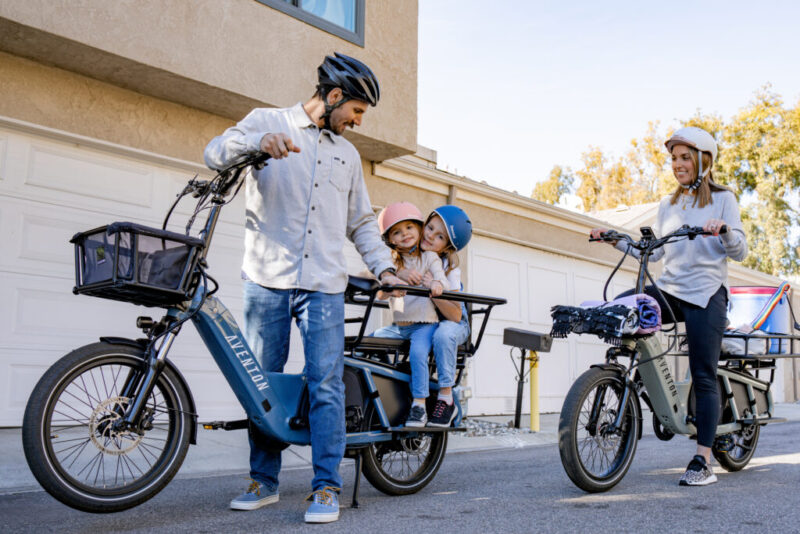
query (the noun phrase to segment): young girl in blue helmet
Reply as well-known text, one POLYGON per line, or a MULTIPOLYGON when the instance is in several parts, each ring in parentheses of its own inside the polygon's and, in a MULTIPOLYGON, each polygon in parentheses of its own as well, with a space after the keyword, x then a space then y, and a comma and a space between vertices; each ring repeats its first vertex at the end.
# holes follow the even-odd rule
MULTIPOLYGON (((433 348, 437 369, 439 388, 439 394, 432 413, 427 422, 427 426, 440 427, 450 427, 456 415, 452 388, 455 382, 456 362, 458 346, 467 341, 470 331, 467 313, 463 303, 438 299, 433 300, 441 319, 437 326, 433 336, 433 348)), ((466 213, 459 206, 445 205, 433 210, 427 218, 424 225, 420 247, 422 251, 436 253, 441 258, 448 283, 445 289, 451 291, 461 291, 463 287, 461 281, 458 252, 466 246, 472 236, 472 224, 466 213)), ((430 283, 431 278, 429 273, 420 273, 412 269, 400 269, 397 276, 413 284, 430 283)))

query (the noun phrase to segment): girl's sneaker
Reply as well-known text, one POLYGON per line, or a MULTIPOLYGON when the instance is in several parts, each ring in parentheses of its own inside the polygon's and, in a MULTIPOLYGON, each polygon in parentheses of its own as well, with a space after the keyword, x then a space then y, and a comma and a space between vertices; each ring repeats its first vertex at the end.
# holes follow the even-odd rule
POLYGON ((699 455, 695 455, 689 464, 684 474, 681 478, 679 484, 682 486, 702 486, 712 484, 718 481, 710 466, 708 466, 703 456, 699 455))
POLYGON ((433 412, 430 419, 426 425, 430 427, 439 427, 446 428, 450 427, 456 415, 455 404, 447 404, 443 399, 437 399, 433 412))
POLYGON ((405 424, 406 427, 424 427, 427 422, 427 416, 425 407, 413 403, 405 424))

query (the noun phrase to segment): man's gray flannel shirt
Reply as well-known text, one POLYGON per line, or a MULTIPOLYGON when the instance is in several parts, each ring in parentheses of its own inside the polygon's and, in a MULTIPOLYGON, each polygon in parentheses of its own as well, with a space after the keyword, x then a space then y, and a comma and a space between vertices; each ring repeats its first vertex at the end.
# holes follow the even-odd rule
POLYGON ((344 238, 351 239, 370 271, 377 275, 393 265, 390 251, 382 241, 365 185, 360 157, 355 147, 343 137, 317 127, 299 103, 290 108, 280 109, 257 108, 241 121, 211 141, 205 150, 205 162, 211 169, 220 169, 244 154, 258 151, 262 137, 268 133, 286 133, 301 151, 279 160, 270 159, 264 168, 248 175, 246 179, 246 215, 245 248, 242 270, 248 279, 265 287, 280 289, 299 289, 329 293, 343 292, 347 282, 344 238))

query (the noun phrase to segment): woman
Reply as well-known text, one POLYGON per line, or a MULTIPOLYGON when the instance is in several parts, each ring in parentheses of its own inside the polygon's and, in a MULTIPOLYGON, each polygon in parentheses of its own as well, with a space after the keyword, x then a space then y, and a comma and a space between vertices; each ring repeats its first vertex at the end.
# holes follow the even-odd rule
MULTIPOLYGON (((727 257, 740 261, 747 255, 747 245, 735 195, 728 189, 713 182, 712 167, 717 154, 717 143, 707 131, 695 127, 686 127, 675 132, 665 144, 672 157, 672 170, 678 185, 675 192, 661 201, 654 230, 657 235, 664 235, 684 225, 701 226, 713 235, 700 239, 679 241, 658 249, 651 258, 652 262, 664 258, 663 273, 656 283, 663 297, 650 285, 645 292, 659 299, 665 320, 685 321, 689 350, 689 359, 696 400, 695 425, 697 429, 697 451, 680 480, 680 485, 694 486, 712 484, 718 480, 709 465, 719 414, 719 395, 716 376, 723 332, 727 322, 727 257), (719 234, 723 225, 727 226, 727 233, 719 234), (670 317, 669 308, 675 317, 670 317)), ((592 229, 591 236, 597 238, 606 229, 592 229)), ((624 251, 626 244, 619 242, 614 245, 624 251)))

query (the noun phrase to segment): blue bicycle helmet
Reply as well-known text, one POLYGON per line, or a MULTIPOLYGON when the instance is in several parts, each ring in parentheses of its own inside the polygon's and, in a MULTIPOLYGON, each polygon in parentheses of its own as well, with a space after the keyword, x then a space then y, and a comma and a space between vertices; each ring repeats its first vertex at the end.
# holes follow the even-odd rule
POLYGON ((444 205, 433 210, 442 220, 447 230, 448 236, 453 246, 459 251, 465 247, 471 239, 472 233, 472 224, 465 211, 455 205, 444 205))

